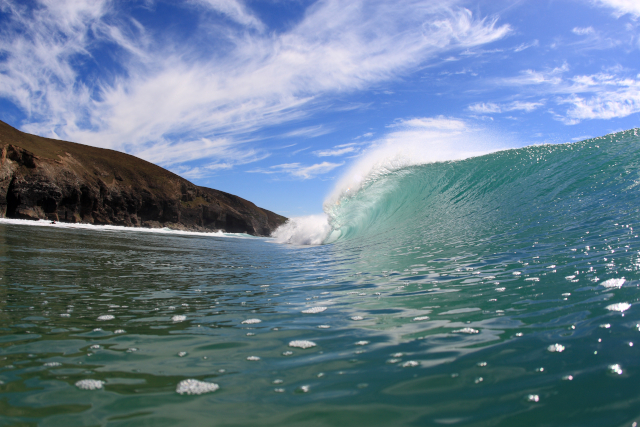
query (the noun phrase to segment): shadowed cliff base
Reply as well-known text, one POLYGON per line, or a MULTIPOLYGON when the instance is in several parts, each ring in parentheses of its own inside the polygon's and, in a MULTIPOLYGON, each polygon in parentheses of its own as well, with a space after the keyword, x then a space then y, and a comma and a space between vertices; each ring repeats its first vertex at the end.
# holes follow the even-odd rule
POLYGON ((258 236, 268 236, 287 219, 282 216, 261 208, 246 200, 228 193, 196 185, 158 166, 125 153, 31 135, 20 131, 0 121, 0 217, 24 219, 39 219, 75 223, 106 224, 149 228, 166 227, 183 230, 204 231, 223 231, 233 233, 245 233, 258 236))

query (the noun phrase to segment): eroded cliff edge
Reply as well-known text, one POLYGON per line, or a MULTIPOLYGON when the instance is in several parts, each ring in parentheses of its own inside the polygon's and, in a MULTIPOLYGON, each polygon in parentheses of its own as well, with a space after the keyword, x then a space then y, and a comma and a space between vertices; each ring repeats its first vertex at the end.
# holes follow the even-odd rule
POLYGON ((183 230, 241 232, 265 237, 286 221, 285 217, 258 207, 246 200, 228 193, 196 185, 158 166, 127 154, 65 141, 54 140, 24 133, 0 121, 0 217, 27 219, 46 219, 64 222, 102 224, 142 227, 166 227, 183 230))

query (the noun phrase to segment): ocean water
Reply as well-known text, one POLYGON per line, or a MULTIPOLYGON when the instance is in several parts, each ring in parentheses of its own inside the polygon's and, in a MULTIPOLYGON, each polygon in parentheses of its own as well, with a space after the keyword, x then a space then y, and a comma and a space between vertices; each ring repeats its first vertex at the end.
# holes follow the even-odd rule
POLYGON ((640 136, 633 130, 572 144, 536 146, 498 152, 464 160, 380 169, 326 201, 326 216, 294 220, 273 239, 102 228, 28 225, 18 221, 0 221, 0 425, 33 426, 247 426, 635 426, 640 420, 640 196, 640 136))

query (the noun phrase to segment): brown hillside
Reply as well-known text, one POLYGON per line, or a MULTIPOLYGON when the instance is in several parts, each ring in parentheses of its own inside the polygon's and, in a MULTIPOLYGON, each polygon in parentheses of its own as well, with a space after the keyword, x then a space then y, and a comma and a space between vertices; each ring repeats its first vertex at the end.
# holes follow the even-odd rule
POLYGON ((268 235, 287 218, 258 207, 245 199, 220 191, 198 186, 158 166, 125 153, 69 142, 40 137, 22 132, 0 121, 0 216, 31 219, 48 219, 61 221, 153 227, 168 227, 180 229, 241 232, 257 235, 268 235))

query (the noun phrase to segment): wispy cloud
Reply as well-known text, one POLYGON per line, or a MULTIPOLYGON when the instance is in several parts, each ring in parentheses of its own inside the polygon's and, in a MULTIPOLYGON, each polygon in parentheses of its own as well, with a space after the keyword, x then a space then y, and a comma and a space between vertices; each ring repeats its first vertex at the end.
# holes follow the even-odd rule
POLYGON ((321 0, 309 7, 302 20, 285 32, 270 32, 245 4, 237 0, 193 0, 188 4, 214 11, 201 19, 228 19, 217 23, 222 29, 214 40, 196 28, 193 36, 198 43, 172 45, 164 29, 146 27, 115 8, 118 3, 108 1, 40 0, 32 10, 13 0, 2 0, 2 10, 8 17, 1 32, 3 54, 0 64, 0 96, 11 99, 28 117, 22 128, 36 133, 129 152, 164 165, 176 165, 176 153, 187 153, 183 161, 205 160, 233 164, 238 157, 244 162, 263 157, 251 147, 250 132, 308 117, 333 94, 365 89, 378 82, 395 79, 447 52, 483 45, 503 38, 511 32, 509 25, 499 25, 496 18, 475 17, 469 10, 456 7, 455 0, 440 2, 405 0, 396 2, 355 0, 347 4, 338 0, 321 0), (110 68, 94 62, 105 49, 112 54, 110 68), (217 51, 210 45, 224 40, 226 48, 217 51), (94 64, 90 75, 82 71, 84 64, 94 64), (205 56, 202 51, 216 52, 205 56))
POLYGON ((573 33, 577 35, 583 35, 581 36, 594 34, 595 32, 594 28, 590 26, 591 27, 574 27, 572 30, 573 33))
POLYGON ((311 179, 327 173, 344 164, 345 163, 333 163, 324 161, 326 162, 310 165, 303 165, 300 163, 292 163, 276 165, 266 168, 260 168, 248 171, 251 173, 276 174, 290 175, 291 177, 304 180, 311 179))
POLYGON ((316 125, 297 129, 286 133, 282 135, 282 137, 293 138, 300 137, 309 138, 313 138, 327 134, 331 133, 333 130, 326 127, 322 125, 316 125))
POLYGON ((347 144, 343 144, 337 146, 332 149, 320 150, 314 151, 313 154, 319 157, 341 156, 347 154, 353 154, 361 151, 361 144, 355 143, 351 143, 347 144))
POLYGON ((480 114, 488 114, 518 111, 532 112, 545 104, 541 101, 537 102, 515 101, 508 103, 498 104, 490 102, 486 103, 478 103, 470 105, 467 109, 472 112, 480 114))
POLYGON ((598 6, 601 6, 613 9, 614 16, 619 17, 626 14, 630 14, 634 17, 640 17, 640 3, 636 0, 592 0, 593 3, 598 6))

